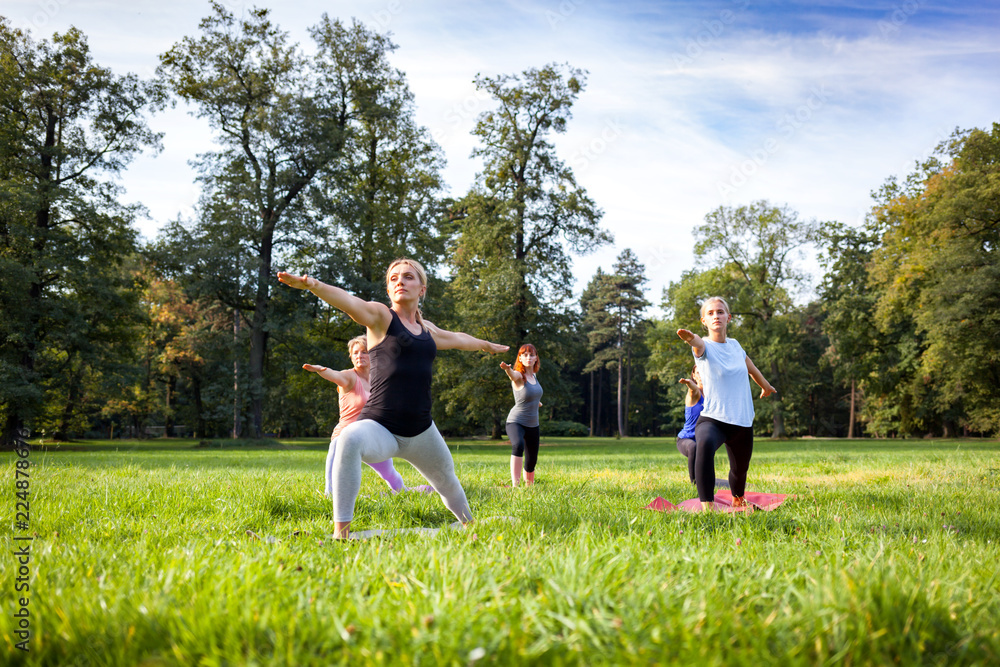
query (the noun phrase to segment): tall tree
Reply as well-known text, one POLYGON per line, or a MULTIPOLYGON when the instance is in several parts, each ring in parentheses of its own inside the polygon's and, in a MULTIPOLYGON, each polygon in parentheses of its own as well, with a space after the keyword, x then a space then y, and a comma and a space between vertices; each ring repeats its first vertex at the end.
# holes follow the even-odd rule
POLYGON ((355 23, 348 27, 325 16, 310 32, 318 48, 314 57, 306 58, 285 32, 271 22, 268 9, 251 9, 239 20, 219 2, 212 2, 212 14, 201 22, 199 37, 186 37, 161 56, 160 74, 180 98, 196 105, 198 115, 207 119, 222 149, 201 156, 202 177, 218 206, 249 210, 253 214, 251 242, 255 267, 252 295, 249 368, 253 436, 262 437, 264 388, 263 377, 269 330, 270 289, 273 283, 276 242, 307 244, 321 232, 303 223, 310 219, 303 214, 304 194, 320 174, 342 157, 352 120, 369 110, 388 68, 387 55, 395 48, 388 38, 355 23))
POLYGON ((515 344, 522 343, 535 320, 533 304, 539 301, 561 301, 569 298, 572 279, 568 249, 582 254, 611 241, 611 235, 599 227, 602 212, 576 182, 572 169, 557 157, 550 135, 565 132, 573 105, 585 84, 584 71, 550 63, 541 69, 528 69, 520 75, 499 75, 493 78, 477 75, 475 86, 492 97, 497 107, 480 115, 473 133, 482 143, 472 154, 484 160, 484 170, 478 175, 476 185, 463 202, 465 215, 455 253, 458 283, 481 261, 491 261, 511 284, 511 326, 515 344))
POLYGON ((882 191, 883 200, 872 212, 881 231, 881 246, 872 255, 871 282, 878 294, 874 317, 880 331, 891 331, 901 322, 910 322, 915 334, 900 351, 911 363, 912 372, 896 385, 913 409, 909 424, 901 424, 906 431, 954 433, 960 423, 978 432, 1000 432, 1000 410, 995 399, 1000 386, 1000 257, 1000 123, 994 123, 991 130, 958 131, 938 148, 937 154, 948 160, 927 162, 908 178, 906 188, 889 183, 882 191))
POLYGON ((874 291, 869 286, 869 270, 872 254, 877 246, 878 237, 867 230, 850 228, 839 223, 826 223, 820 232, 825 246, 821 261, 826 271, 819 288, 822 307, 826 314, 823 328, 831 344, 825 355, 832 366, 835 379, 849 389, 849 412, 847 437, 856 437, 855 427, 858 420, 861 392, 872 369, 872 342, 879 336, 873 316, 876 298, 874 291))
POLYGON ((347 138, 339 168, 320 174, 310 202, 314 212, 330 225, 330 242, 314 253, 320 257, 320 269, 326 277, 365 300, 385 300, 384 271, 393 259, 404 256, 418 259, 432 274, 444 254, 449 227, 439 197, 442 184, 440 173, 444 160, 440 150, 430 138, 427 131, 416 124, 413 96, 401 71, 388 69, 363 113, 358 115, 347 138))
POLYGON ((132 223, 139 208, 120 204, 121 189, 113 180, 136 154, 148 147, 158 148, 160 137, 146 126, 146 116, 164 104, 161 89, 131 74, 119 76, 92 61, 86 37, 76 28, 37 43, 0 17, 0 341, 0 415, 3 421, 3 442, 11 442, 17 430, 34 419, 42 408, 46 378, 58 372, 62 363, 88 348, 88 312, 100 305, 107 329, 126 322, 119 314, 132 307, 126 294, 133 287, 118 268, 135 249, 136 233, 132 223), (43 367, 42 357, 56 360, 56 364, 43 367))
MULTIPOLYGON (((476 87, 490 96, 496 105, 480 115, 473 133, 481 142, 472 154, 483 159, 484 167, 471 191, 456 205, 453 215, 458 221, 458 236, 450 252, 453 275, 451 287, 462 328, 517 347, 528 341, 536 345, 544 360, 549 345, 556 349, 571 296, 572 281, 570 252, 584 253, 611 241, 611 235, 599 226, 602 213, 575 179, 573 171, 557 156, 551 135, 565 131, 573 105, 584 86, 585 72, 570 67, 550 64, 540 69, 532 68, 518 75, 476 76, 476 87)), ((480 412, 493 412, 494 432, 498 433, 499 406, 509 401, 505 384, 499 376, 490 385, 489 404, 480 406, 480 412)), ((449 394, 450 400, 465 402, 473 385, 483 380, 471 368, 455 369, 461 380, 449 394)))
POLYGON ((619 365, 618 401, 619 405, 619 429, 623 436, 628 435, 628 415, 632 414, 631 407, 631 394, 633 382, 633 364, 638 360, 646 325, 643 313, 650 304, 646 299, 644 286, 648 281, 645 275, 645 268, 631 249, 626 248, 618 257, 613 267, 616 293, 613 306, 619 330, 618 341, 624 356, 619 365), (622 394, 622 366, 625 366, 624 389, 624 400, 622 394))
POLYGON ((207 367, 210 359, 220 347, 224 349, 232 327, 231 316, 216 300, 204 297, 194 298, 184 293, 182 285, 177 281, 154 276, 151 271, 143 297, 150 316, 149 327, 144 336, 149 350, 149 378, 158 380, 163 386, 164 397, 162 409, 166 436, 174 435, 171 430, 184 388, 189 393, 191 407, 192 429, 195 437, 207 437, 208 410, 204 404, 204 391, 213 381, 207 367))
POLYGON ((587 332, 587 346, 591 357, 582 370, 590 376, 589 388, 590 402, 590 434, 595 437, 603 433, 604 401, 604 377, 607 370, 617 365, 617 351, 614 345, 616 338, 616 328, 614 318, 607 306, 613 299, 614 291, 613 277, 599 267, 581 295, 580 303, 582 319, 582 329, 587 332))
POLYGON ((643 285, 647 282, 643 266, 631 249, 626 249, 618 256, 611 275, 598 271, 591 283, 592 289, 586 296, 586 313, 584 323, 589 329, 590 346, 594 353, 594 359, 584 368, 584 372, 590 372, 602 367, 617 371, 617 424, 619 437, 628 436, 627 419, 629 409, 632 380, 632 365, 637 345, 643 337, 645 322, 641 314, 649 304, 644 295, 643 285))
POLYGON ((696 228, 695 257, 700 267, 723 269, 729 276, 734 293, 733 314, 740 322, 740 329, 759 366, 769 369, 769 380, 779 391, 770 400, 773 425, 772 437, 785 437, 785 429, 782 410, 782 393, 785 389, 781 364, 781 351, 788 328, 776 317, 791 310, 793 306, 791 297, 795 289, 803 284, 806 276, 796 265, 794 261, 804 246, 815 240, 819 224, 813 221, 801 221, 796 213, 785 207, 774 206, 766 201, 760 201, 734 208, 720 207, 706 216, 704 224, 696 228))
POLYGON ((41 389, 45 392, 45 409, 42 417, 34 420, 35 425, 58 440, 68 440, 93 429, 95 416, 100 412, 109 396, 116 396, 133 379, 135 355, 141 350, 141 340, 138 334, 149 319, 141 301, 142 278, 137 275, 135 257, 118 258, 121 263, 88 268, 86 275, 74 277, 74 301, 70 318, 60 318, 63 327, 46 334, 38 359, 41 389))

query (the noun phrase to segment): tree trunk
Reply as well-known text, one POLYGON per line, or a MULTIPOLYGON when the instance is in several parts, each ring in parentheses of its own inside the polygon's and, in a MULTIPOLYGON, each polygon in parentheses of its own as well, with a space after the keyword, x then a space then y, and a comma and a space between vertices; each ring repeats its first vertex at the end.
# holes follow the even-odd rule
POLYGON ((617 430, 619 438, 623 437, 625 432, 623 421, 623 412, 624 408, 623 403, 623 359, 619 358, 618 367, 617 396, 617 430))
MULTIPOLYGON (((776 393, 771 396, 773 407, 773 427, 772 438, 778 439, 786 437, 785 429, 783 419, 781 400, 781 395, 776 393)), ((777 362, 772 359, 771 366, 771 376, 778 382, 778 386, 783 386, 780 382, 777 362)))
POLYGON ((233 346, 233 385, 234 391, 232 436, 235 440, 240 437, 241 431, 240 399, 239 388, 239 349, 240 315, 238 309, 234 309, 233 346))
POLYGON ((70 432, 70 423, 72 419, 73 409, 80 399, 81 373, 71 373, 69 381, 67 400, 61 415, 59 425, 56 432, 52 437, 57 440, 68 441, 70 432))
POLYGON ((263 408, 264 394, 263 377, 266 348, 269 336, 267 328, 273 235, 275 220, 269 219, 264 222, 259 257, 257 283, 254 304, 254 314, 251 323, 249 371, 249 388, 251 403, 251 437, 258 439, 263 437, 263 408))
POLYGON ((518 275, 518 288, 514 311, 514 319, 517 349, 518 352, 528 336, 527 318, 529 303, 529 291, 527 283, 526 250, 524 246, 525 242, 523 227, 523 221, 519 217, 517 230, 515 236, 515 264, 518 275))
POLYGON ((20 417, 20 415, 13 411, 8 413, 4 424, 2 436, 2 445, 4 450, 13 450, 20 436, 21 429, 23 428, 23 422, 20 417))
POLYGON ((819 417, 817 411, 817 401, 815 392, 810 391, 808 395, 808 401, 810 418, 809 423, 809 436, 816 437, 818 433, 818 429, 819 417))
MULTIPOLYGON (((40 195, 38 207, 35 211, 35 236, 32 243, 33 259, 41 259, 47 243, 51 219, 50 191, 52 187, 53 157, 56 153, 57 129, 60 118, 54 109, 47 108, 44 147, 38 154, 40 164, 36 179, 40 195)), ((20 332, 23 343, 20 362, 21 376, 34 385, 37 350, 37 339, 40 317, 38 306, 42 301, 43 279, 39 274, 45 270, 39 266, 29 287, 28 310, 25 324, 20 332)), ((33 411, 21 401, 9 401, 6 407, 7 414, 2 435, 2 445, 13 448, 33 411)))
POLYGON ((172 406, 176 383, 176 376, 167 376, 165 392, 165 404, 164 437, 174 437, 174 419, 172 406))
POLYGON ((376 222, 373 218, 376 210, 376 196, 379 188, 376 177, 379 172, 378 155, 378 137, 373 133, 368 142, 367 161, 366 171, 368 175, 365 196, 366 208, 361 214, 366 223, 363 227, 363 246, 359 254, 360 266, 360 271, 366 291, 371 288, 372 292, 364 295, 358 295, 367 300, 374 300, 380 298, 375 287, 376 279, 376 271, 374 259, 375 251, 374 233, 376 228, 376 222))
POLYGON ((631 357, 631 349, 630 346, 627 350, 627 363, 625 389, 625 418, 624 422, 625 430, 625 435, 629 434, 628 420, 631 414, 631 403, 630 399, 631 379, 632 362, 631 357))
POLYGON ((590 389, 589 422, 589 433, 590 437, 595 436, 595 417, 594 394, 594 374, 592 370, 590 373, 590 384, 589 391, 590 389))
POLYGON ((855 428, 855 381, 852 377, 851 384, 850 401, 849 422, 847 438, 851 439, 854 438, 855 428))
POLYGON ((598 371, 598 389, 596 402, 597 408, 597 430, 596 435, 603 433, 602 426, 602 408, 603 386, 603 369, 599 368, 598 371))
POLYGON ((251 413, 250 437, 259 439, 263 437, 263 369, 268 335, 265 329, 267 304, 266 287, 262 290, 258 287, 258 295, 255 301, 255 309, 253 318, 251 322, 249 370, 249 389, 251 413))
POLYGON ((195 438, 205 438, 207 429, 204 416, 204 410, 202 394, 201 378, 195 373, 191 375, 192 390, 194 399, 195 415, 195 425, 193 434, 195 438))

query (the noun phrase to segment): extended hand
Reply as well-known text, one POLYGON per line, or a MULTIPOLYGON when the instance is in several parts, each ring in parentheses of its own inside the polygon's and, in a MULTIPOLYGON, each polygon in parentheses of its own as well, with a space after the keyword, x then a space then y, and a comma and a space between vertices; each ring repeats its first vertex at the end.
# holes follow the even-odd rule
POLYGON ((507 345, 502 345, 486 341, 484 341, 484 351, 492 354, 496 354, 506 352, 511 348, 507 345))
POLYGON ((697 385, 692 379, 688 378, 681 378, 678 382, 686 385, 689 389, 694 390, 698 389, 697 385))
POLYGON ((690 344, 693 339, 694 339, 695 335, 694 333, 688 330, 684 329, 677 330, 677 334, 681 339, 690 344))
POLYGON ((510 370, 511 366, 507 363, 502 361, 500 364, 501 369, 506 370, 504 371, 510 370))
POLYGON ((318 373, 327 370, 327 367, 318 365, 304 364, 302 368, 310 372, 314 372, 318 373))
POLYGON ((305 276, 298 276, 284 272, 278 272, 277 277, 280 282, 294 288, 303 290, 312 288, 317 284, 317 280, 307 275, 305 276))

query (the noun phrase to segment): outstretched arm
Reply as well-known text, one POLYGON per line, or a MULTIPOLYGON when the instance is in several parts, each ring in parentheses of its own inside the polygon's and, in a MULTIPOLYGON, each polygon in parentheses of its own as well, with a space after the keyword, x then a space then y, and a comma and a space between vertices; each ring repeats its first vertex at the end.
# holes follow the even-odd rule
POLYGON ((689 378, 681 378, 678 382, 685 385, 688 389, 685 400, 685 405, 688 407, 693 407, 698 401, 701 395, 701 390, 695 381, 689 378))
POLYGON ((321 377, 336 384, 345 392, 349 392, 353 387, 357 379, 357 374, 351 370, 343 371, 336 371, 324 366, 308 364, 304 364, 302 368, 310 372, 316 373, 321 377))
POLYGON ((746 356, 745 359, 748 372, 755 382, 762 390, 759 398, 764 398, 773 394, 777 393, 775 388, 764 378, 762 374, 753 363, 749 356, 746 356))
POLYGON ((510 365, 505 362, 501 362, 500 366, 505 372, 511 381, 519 388, 523 384, 524 380, 523 375, 519 372, 513 369, 510 365))
POLYGON ((686 329, 679 329, 676 334, 683 340, 691 346, 696 357, 702 357, 705 353, 705 344, 703 339, 698 335, 686 329))
POLYGON ((494 354, 505 352, 509 350, 509 346, 494 343, 476 338, 468 334, 460 332, 453 332, 441 329, 430 322, 425 320, 424 322, 431 334, 438 349, 456 349, 468 351, 482 351, 494 354))
POLYGON ((294 288, 309 291, 329 304, 349 315, 354 321, 368 328, 379 338, 383 337, 391 321, 391 315, 387 306, 381 303, 365 301, 351 294, 340 288, 326 284, 310 276, 298 276, 284 272, 279 272, 277 276, 280 282, 294 288))

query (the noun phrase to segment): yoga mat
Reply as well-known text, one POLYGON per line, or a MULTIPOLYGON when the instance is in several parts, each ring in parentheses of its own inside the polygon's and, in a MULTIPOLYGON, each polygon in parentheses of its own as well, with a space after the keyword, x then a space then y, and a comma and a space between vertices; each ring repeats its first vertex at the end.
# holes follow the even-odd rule
MULTIPOLYGON (((722 489, 714 496, 713 503, 715 511, 730 513, 735 512, 743 512, 755 510, 770 511, 781 505, 790 496, 787 494, 773 494, 746 492, 744 496, 749 505, 734 508, 732 494, 728 489, 722 489)), ((697 512, 704 511, 698 498, 686 500, 676 505, 661 497, 657 497, 644 508, 664 512, 680 511, 697 512)))

